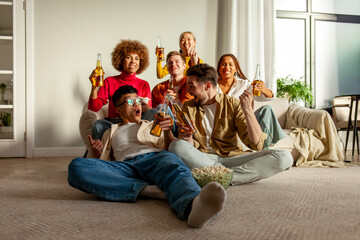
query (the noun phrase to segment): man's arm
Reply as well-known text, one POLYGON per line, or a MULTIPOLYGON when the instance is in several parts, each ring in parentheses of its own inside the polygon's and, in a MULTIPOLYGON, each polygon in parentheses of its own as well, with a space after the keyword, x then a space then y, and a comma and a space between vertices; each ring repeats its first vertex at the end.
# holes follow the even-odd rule
POLYGON ((249 92, 245 90, 243 94, 239 97, 240 101, 240 104, 245 117, 249 139, 252 143, 256 145, 259 142, 262 131, 260 126, 255 116, 253 106, 253 95, 249 92))

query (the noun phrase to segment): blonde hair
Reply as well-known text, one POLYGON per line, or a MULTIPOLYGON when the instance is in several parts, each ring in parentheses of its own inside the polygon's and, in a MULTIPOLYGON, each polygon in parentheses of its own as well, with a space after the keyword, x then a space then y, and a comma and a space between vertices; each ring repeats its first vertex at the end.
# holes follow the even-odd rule
POLYGON ((172 51, 168 53, 166 57, 166 62, 168 61, 170 57, 175 56, 180 56, 184 64, 185 62, 186 64, 186 60, 185 58, 180 52, 176 51, 172 51))

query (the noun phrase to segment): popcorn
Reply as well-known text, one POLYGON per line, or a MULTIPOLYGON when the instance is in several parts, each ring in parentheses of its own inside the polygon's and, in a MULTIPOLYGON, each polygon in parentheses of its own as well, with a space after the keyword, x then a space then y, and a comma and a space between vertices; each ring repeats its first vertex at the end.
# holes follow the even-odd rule
POLYGON ((216 182, 222 185, 226 190, 230 184, 231 181, 233 176, 233 170, 225 167, 224 166, 219 164, 219 165, 205 167, 199 168, 194 168, 191 172, 194 178, 200 187, 203 187, 210 182, 216 182))

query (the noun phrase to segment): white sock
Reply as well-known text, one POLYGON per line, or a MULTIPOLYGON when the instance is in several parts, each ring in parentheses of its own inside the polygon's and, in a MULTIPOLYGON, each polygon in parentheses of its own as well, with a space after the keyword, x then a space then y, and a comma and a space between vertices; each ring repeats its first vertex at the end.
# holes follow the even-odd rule
POLYGON ((189 226, 198 228, 202 227, 214 216, 221 211, 224 205, 226 198, 226 192, 224 188, 219 183, 212 182, 203 187, 200 193, 193 201, 192 205, 192 209, 190 213, 187 221, 189 226))

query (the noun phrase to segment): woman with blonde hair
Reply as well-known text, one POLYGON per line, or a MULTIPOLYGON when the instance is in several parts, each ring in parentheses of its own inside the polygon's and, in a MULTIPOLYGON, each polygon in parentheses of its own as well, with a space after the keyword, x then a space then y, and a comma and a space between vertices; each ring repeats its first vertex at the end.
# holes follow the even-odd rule
MULTIPOLYGON (((184 75, 189 67, 200 63, 203 63, 202 59, 198 57, 197 52, 195 48, 196 44, 196 39, 193 33, 189 31, 187 31, 180 34, 179 41, 180 53, 185 57, 186 63, 186 67, 184 71, 184 75)), ((163 66, 162 68, 161 60, 157 59, 157 78, 160 79, 164 77, 169 73, 167 69, 167 65, 163 66)), ((156 46, 156 50, 157 52, 157 48, 156 46)))
MULTIPOLYGON (((232 54, 225 54, 219 58, 217 67, 218 77, 218 82, 217 91, 220 93, 226 94, 235 98, 239 98, 245 90, 252 93, 253 88, 252 84, 246 77, 241 70, 240 65, 236 57, 232 54)), ((268 105, 264 105, 258 109, 254 112, 258 122, 263 132, 267 134, 267 138, 264 143, 264 148, 269 148, 281 139, 285 137, 281 127, 273 112, 272 108, 268 105)), ((262 80, 256 87, 260 90, 261 94, 259 97, 254 97, 255 101, 258 98, 273 98, 274 95, 270 89, 266 88, 264 83, 262 80)))

